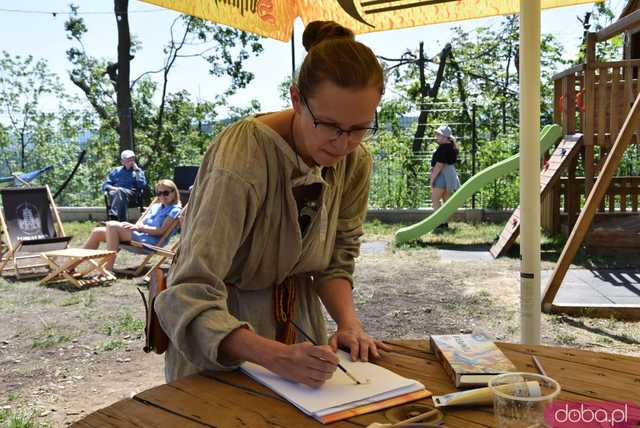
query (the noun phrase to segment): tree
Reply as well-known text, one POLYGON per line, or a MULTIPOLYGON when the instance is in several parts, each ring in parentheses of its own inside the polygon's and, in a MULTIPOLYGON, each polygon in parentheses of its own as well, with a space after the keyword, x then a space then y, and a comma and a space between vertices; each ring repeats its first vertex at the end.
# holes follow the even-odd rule
MULTIPOLYGON (((195 17, 178 16, 169 28, 169 41, 164 49, 165 57, 163 66, 156 70, 149 70, 134 78, 129 85, 133 110, 134 138, 142 167, 159 177, 170 176, 172 167, 183 161, 199 162, 199 158, 181 159, 189 152, 191 157, 196 155, 192 149, 181 149, 181 145, 196 144, 199 157, 203 153, 222 108, 228 108, 227 99, 254 79, 254 75, 243 68, 243 63, 249 58, 263 51, 258 37, 238 30, 213 24, 195 17), (180 58, 198 57, 209 64, 209 74, 215 78, 215 85, 221 89, 213 100, 193 102, 189 93, 183 91, 173 94, 169 92, 168 87, 171 70, 180 58), (160 74, 159 83, 150 79, 152 74, 160 74), (221 82, 226 83, 226 88, 220 86, 221 82)), ((64 25, 68 38, 76 43, 66 52, 72 67, 70 80, 81 89, 101 120, 103 126, 113 131, 121 130, 122 117, 116 113, 121 110, 115 97, 119 89, 107 76, 110 64, 108 60, 91 56, 83 47, 82 36, 89 31, 79 13, 77 7, 71 6, 71 15, 64 25)), ((134 40, 131 45, 131 54, 135 54, 142 46, 134 40)), ((255 101, 246 111, 251 112, 260 107, 255 101)), ((114 148, 110 146, 107 151, 114 152, 114 148)))
POLYGON ((53 113, 45 111, 43 104, 47 101, 60 100, 65 98, 62 86, 57 77, 49 71, 45 60, 36 60, 30 55, 25 57, 17 56, 13 57, 3 50, 0 60, 0 111, 7 119, 4 126, 4 140, 2 144, 8 147, 13 143, 17 149, 12 163, 11 157, 7 156, 4 160, 11 173, 16 168, 24 171, 28 164, 28 160, 34 148, 35 141, 40 135, 37 131, 53 120, 53 113))
MULTIPOLYGON (((129 82, 130 81, 131 39, 128 20, 128 0, 114 0, 114 10, 116 18, 118 33, 118 46, 117 50, 118 56, 116 78, 117 107, 119 123, 119 142, 120 150, 133 149, 133 120, 129 82)), ((113 80, 114 71, 111 71, 110 78, 113 80)), ((113 64, 110 64, 111 70, 113 70, 113 64)))
MULTIPOLYGON (((472 104, 478 105, 476 117, 478 139, 483 145, 478 152, 477 160, 479 169, 486 167, 517 151, 518 111, 518 98, 519 86, 518 71, 519 49, 518 18, 510 15, 491 27, 481 27, 469 32, 454 27, 454 36, 449 42, 451 46, 445 65, 442 53, 424 61, 426 66, 422 77, 420 67, 390 67, 388 91, 397 94, 394 101, 405 106, 404 110, 410 112, 419 111, 423 117, 425 108, 419 108, 425 99, 425 82, 439 82, 438 75, 443 76, 441 85, 432 100, 440 102, 453 102, 460 105, 460 112, 438 112, 436 108, 430 112, 428 118, 419 118, 418 126, 404 132, 417 133, 422 123, 435 126, 445 122, 458 122, 453 128, 457 135, 471 135, 470 123, 472 104)), ((542 105, 542 123, 551 123, 553 106, 553 92, 552 75, 567 65, 561 46, 553 35, 543 35, 541 47, 542 83, 541 87, 542 105)), ((407 174, 407 182, 402 184, 408 193, 419 194, 428 183, 423 176, 428 156, 411 149, 411 157, 403 160, 402 174, 407 174)), ((495 207, 511 207, 518 195, 516 177, 510 177, 482 193, 481 200, 495 207)), ((473 168, 470 155, 472 151, 469 139, 462 138, 458 140, 462 147, 458 168, 462 181, 470 177, 473 168)), ((403 58, 414 60, 421 57, 419 51, 408 51, 403 54, 403 58)), ((423 198, 417 203, 425 203, 423 198)), ((415 138, 411 145, 416 146, 415 138)), ((423 142, 422 150, 427 149, 423 142)))
MULTIPOLYGON (((0 60, 0 130, 0 149, 3 154, 0 175, 7 175, 14 172, 35 170, 50 165, 55 167, 37 180, 42 183, 47 183, 54 192, 65 181, 76 162, 78 155, 87 142, 98 136, 98 129, 93 125, 96 121, 95 115, 75 97, 68 96, 63 89, 59 77, 50 71, 46 61, 31 57, 11 56, 4 51, 0 60)), ((91 152, 91 167, 83 165, 58 202, 71 205, 86 203, 96 199, 98 190, 87 184, 94 182, 91 178, 92 171, 100 167, 100 157, 91 152)))
MULTIPOLYGON (((583 18, 577 18, 583 27, 584 33, 580 46, 579 54, 573 64, 583 64, 586 60, 586 36, 588 32, 598 32, 613 22, 616 16, 613 10, 610 0, 603 2, 594 4, 591 11, 586 12, 583 18)), ((603 43, 599 43, 597 53, 596 51, 597 60, 602 62, 618 60, 622 58, 622 51, 624 44, 624 39, 622 33, 603 43)))

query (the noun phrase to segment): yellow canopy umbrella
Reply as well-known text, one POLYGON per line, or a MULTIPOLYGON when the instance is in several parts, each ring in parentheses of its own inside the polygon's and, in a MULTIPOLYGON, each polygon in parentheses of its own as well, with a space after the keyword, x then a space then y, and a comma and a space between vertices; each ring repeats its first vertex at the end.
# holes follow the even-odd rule
POLYGON ((282 41, 287 41, 292 33, 294 20, 299 16, 305 24, 315 20, 332 20, 353 30, 356 34, 508 14, 520 13, 520 62, 519 66, 520 86, 519 114, 520 128, 520 195, 521 217, 520 229, 521 255, 521 343, 536 344, 540 341, 540 203, 539 177, 540 75, 540 9, 598 2, 603 0, 365 0, 361 1, 353 0, 142 0, 147 2, 282 41))
MULTIPOLYGON (((300 16, 305 25, 314 20, 332 20, 353 30, 356 34, 447 22, 518 13, 520 9, 519 0, 336 0, 329 1, 325 0, 143 0, 143 1, 230 26, 278 40, 285 41, 289 40, 295 19, 300 16)), ((588 0, 539 0, 542 8, 549 8, 593 2, 588 0)), ((537 3, 537 0, 531 0, 525 3, 537 3)))

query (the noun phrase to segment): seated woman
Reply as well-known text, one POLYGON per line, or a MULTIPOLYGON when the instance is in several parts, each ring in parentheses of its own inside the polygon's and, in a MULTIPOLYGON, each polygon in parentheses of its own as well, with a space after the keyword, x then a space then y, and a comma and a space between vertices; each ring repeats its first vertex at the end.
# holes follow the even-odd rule
MULTIPOLYGON (((148 212, 134 224, 126 222, 112 221, 106 222, 104 227, 95 227, 83 247, 89 249, 97 249, 101 242, 106 242, 107 250, 117 251, 121 242, 135 241, 155 245, 159 242, 160 238, 171 226, 172 220, 177 218, 181 211, 179 195, 176 184, 172 180, 164 179, 157 182, 155 192, 158 202, 149 207, 148 212)), ((113 270, 114 261, 105 266, 109 270, 113 270)))

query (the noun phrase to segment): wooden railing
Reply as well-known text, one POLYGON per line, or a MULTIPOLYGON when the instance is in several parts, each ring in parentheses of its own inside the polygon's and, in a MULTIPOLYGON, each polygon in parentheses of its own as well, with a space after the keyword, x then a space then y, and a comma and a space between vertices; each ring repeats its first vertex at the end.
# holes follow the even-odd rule
MULTIPOLYGON (((614 177, 605 196, 600 205, 598 212, 637 213, 640 202, 640 177, 625 177, 614 177)), ((559 185, 560 203, 565 212, 569 212, 570 198, 569 188, 570 186, 568 178, 560 178, 559 185)), ((581 201, 581 203, 576 205, 575 209, 580 210, 585 200, 585 179, 582 177, 576 177, 574 183, 572 191, 574 199, 581 201)))
MULTIPOLYGON (((554 121, 562 126, 565 134, 572 134, 576 132, 584 133, 585 145, 589 146, 596 145, 607 148, 612 145, 640 89, 640 60, 627 60, 603 63, 595 63, 588 67, 582 64, 554 75, 554 121)), ((634 136, 634 143, 640 142, 640 125, 634 136)))

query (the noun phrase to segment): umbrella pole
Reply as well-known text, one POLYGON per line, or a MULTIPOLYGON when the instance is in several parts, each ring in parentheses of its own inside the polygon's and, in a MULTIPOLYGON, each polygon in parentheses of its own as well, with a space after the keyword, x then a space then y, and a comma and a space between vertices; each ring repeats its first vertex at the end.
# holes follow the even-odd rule
POLYGON ((538 344, 540 340, 540 320, 541 316, 540 295, 540 166, 539 155, 540 99, 540 20, 541 0, 520 0, 520 63, 519 67, 520 83, 519 119, 520 123, 520 190, 521 224, 520 240, 521 256, 521 333, 521 343, 526 344, 538 344))
POLYGON ((292 26, 291 41, 291 53, 292 71, 291 75, 292 83, 295 79, 295 31, 293 27, 292 26))

